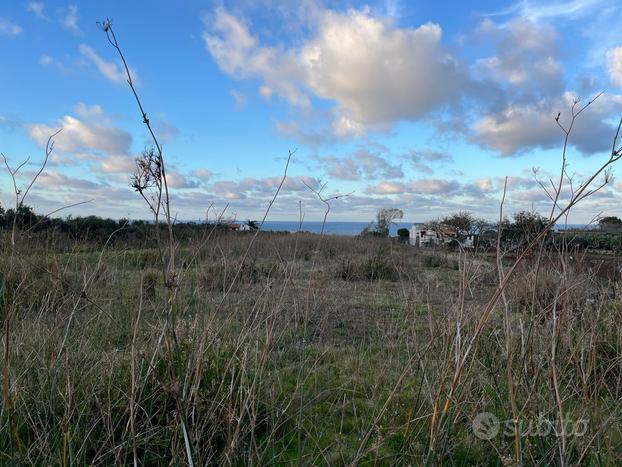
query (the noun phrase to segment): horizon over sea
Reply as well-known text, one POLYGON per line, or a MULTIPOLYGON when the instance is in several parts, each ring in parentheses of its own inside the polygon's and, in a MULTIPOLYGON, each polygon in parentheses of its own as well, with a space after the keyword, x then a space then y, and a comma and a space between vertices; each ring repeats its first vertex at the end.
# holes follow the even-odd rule
MULTIPOLYGON (((284 231, 295 232, 299 230, 314 233, 321 233, 323 221, 303 221, 301 226, 299 221, 266 221, 263 226, 263 231, 284 231)), ((324 228, 324 233, 330 235, 358 235, 366 227, 370 225, 370 222, 360 221, 326 221, 324 228)), ((390 226, 390 235, 397 235, 398 228, 410 228, 413 222, 398 222, 390 226)))
MULTIPOLYGON (((295 232, 299 230, 314 233, 320 233, 322 228, 322 221, 303 221, 301 227, 299 221, 266 221, 263 226, 263 231, 282 231, 295 232)), ((366 227, 370 225, 370 222, 360 221, 326 221, 324 229, 324 233, 330 235, 358 235, 366 227)), ((424 224, 421 222, 396 222, 390 226, 390 235, 393 236, 397 235, 397 230, 401 228, 405 228, 409 229, 413 224, 424 224)), ((587 228, 587 224, 568 224, 567 226, 561 225, 556 226, 556 230, 563 230, 567 227, 568 229, 577 228, 587 228)))

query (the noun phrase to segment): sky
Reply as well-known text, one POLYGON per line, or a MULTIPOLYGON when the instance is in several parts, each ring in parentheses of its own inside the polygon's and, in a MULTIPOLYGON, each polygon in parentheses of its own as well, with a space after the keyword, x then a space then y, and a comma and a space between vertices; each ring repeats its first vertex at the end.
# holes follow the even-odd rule
MULTIPOLYGON (((567 129, 574 111, 599 95, 576 119, 570 134, 563 200, 609 157, 616 126, 622 114, 622 34, 618 33, 622 7, 618 0, 421 2, 401 0, 368 1, 291 0, 82 2, 16 0, 0 2, 0 150, 12 170, 27 160, 14 178, 22 194, 42 162, 48 137, 58 130, 50 160, 25 201, 39 213, 149 219, 149 208, 129 184, 137 156, 152 145, 117 54, 96 22, 109 18, 129 65, 139 95, 164 149, 173 214, 180 220, 198 220, 220 215, 234 219, 261 219, 281 180, 289 152, 293 153, 285 183, 267 218, 272 220, 321 219, 326 207, 314 192, 331 199, 329 220, 372 220, 378 208, 400 208, 406 221, 423 222, 463 209, 490 220, 498 218, 505 177, 508 181, 504 210, 507 215, 522 210, 550 213, 550 180, 559 178, 564 133, 554 118, 567 129)), ((615 180, 616 166, 609 184, 572 210, 568 222, 587 223, 599 215, 622 215, 622 182, 615 180)), ((6 208, 16 202, 12 180, 5 166, 0 176, 0 201, 6 208)))

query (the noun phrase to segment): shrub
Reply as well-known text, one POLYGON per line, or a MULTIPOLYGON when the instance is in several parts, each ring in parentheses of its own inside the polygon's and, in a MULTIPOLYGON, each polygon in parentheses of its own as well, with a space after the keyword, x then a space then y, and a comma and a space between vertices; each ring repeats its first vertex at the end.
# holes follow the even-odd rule
POLYGON ((377 254, 367 259, 361 266, 361 276, 369 280, 383 280, 396 281, 399 277, 398 272, 394 265, 388 262, 381 252, 378 252, 377 254))

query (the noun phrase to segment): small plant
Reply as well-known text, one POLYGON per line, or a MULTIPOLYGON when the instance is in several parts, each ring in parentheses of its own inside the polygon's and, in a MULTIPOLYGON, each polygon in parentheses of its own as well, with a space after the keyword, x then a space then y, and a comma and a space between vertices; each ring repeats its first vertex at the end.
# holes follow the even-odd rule
POLYGON ((395 266, 388 261, 383 250, 379 250, 376 254, 368 258, 361 266, 361 276, 366 278, 371 281, 380 280, 395 281, 399 278, 395 266))
POLYGON ((150 268, 145 270, 142 274, 142 292, 144 297, 154 301, 156 292, 161 281, 161 274, 159 271, 150 268))

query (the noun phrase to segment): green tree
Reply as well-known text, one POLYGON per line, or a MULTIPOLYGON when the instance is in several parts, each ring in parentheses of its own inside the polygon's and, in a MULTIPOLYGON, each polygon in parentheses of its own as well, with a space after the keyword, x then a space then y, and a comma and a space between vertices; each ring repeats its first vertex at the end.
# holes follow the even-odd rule
POLYGON ((509 222, 506 218, 501 226, 502 230, 502 240, 517 246, 525 245, 535 238, 548 224, 550 220, 536 212, 520 211, 513 215, 513 222, 509 222))
POLYGON ((248 220, 247 219, 246 224, 249 228, 251 231, 255 231, 259 230, 259 225, 258 221, 254 220, 248 220))
POLYGON ((601 231, 608 232, 618 232, 622 231, 622 220, 615 216, 607 216, 599 219, 599 227, 601 231))
POLYGON ((403 243, 407 243, 409 239, 410 235, 410 231, 405 228, 401 228, 397 230, 397 234, 400 242, 403 243))

